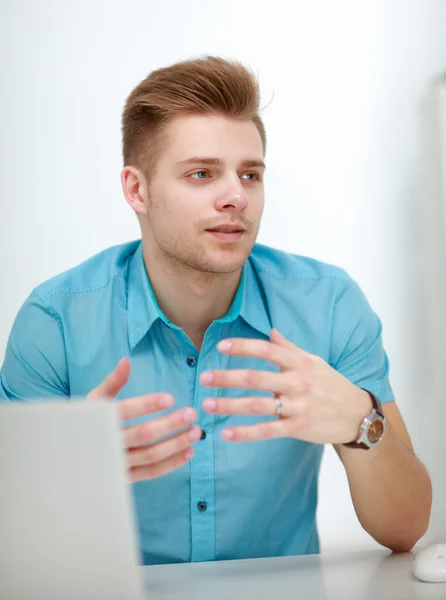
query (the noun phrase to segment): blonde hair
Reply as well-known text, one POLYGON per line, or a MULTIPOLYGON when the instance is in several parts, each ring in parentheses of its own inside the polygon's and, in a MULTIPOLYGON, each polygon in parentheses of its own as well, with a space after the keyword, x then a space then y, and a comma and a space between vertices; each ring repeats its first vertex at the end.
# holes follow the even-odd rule
POLYGON ((259 84, 254 74, 241 63, 217 57, 207 57, 184 61, 153 71, 131 92, 126 101, 122 117, 123 159, 125 166, 131 165, 140 169, 150 178, 155 165, 158 151, 160 135, 171 118, 188 114, 219 114, 241 120, 251 120, 258 129, 262 142, 264 153, 266 148, 266 134, 264 125, 259 115, 260 97, 259 84))

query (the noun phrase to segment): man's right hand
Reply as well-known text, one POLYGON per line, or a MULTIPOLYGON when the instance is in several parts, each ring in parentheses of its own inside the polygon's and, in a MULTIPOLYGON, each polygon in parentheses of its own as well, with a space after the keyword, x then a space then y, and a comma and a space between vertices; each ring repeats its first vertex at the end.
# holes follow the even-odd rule
MULTIPOLYGON (((192 458, 194 451, 191 446, 201 438, 201 428, 190 425, 197 420, 197 413, 191 406, 141 424, 123 428, 124 445, 127 449, 127 456, 130 474, 131 482, 135 482, 160 477, 183 466, 192 458), (158 441, 167 436, 173 436, 164 440, 158 441), (186 431, 178 432, 188 426, 186 431)), ((119 401, 120 415, 124 422, 174 406, 174 399, 171 395, 164 393, 153 393, 119 401)), ((130 363, 128 359, 121 359, 116 368, 100 385, 88 394, 87 401, 97 401, 101 399, 113 399, 128 381, 130 373, 130 363)))

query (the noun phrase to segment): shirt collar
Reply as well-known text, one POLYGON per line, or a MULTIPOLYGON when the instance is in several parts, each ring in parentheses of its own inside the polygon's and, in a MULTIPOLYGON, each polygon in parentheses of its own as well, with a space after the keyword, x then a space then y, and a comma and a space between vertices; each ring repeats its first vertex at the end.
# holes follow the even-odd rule
MULTIPOLYGON (((177 328, 162 312, 155 297, 147 272, 143 257, 142 243, 141 242, 131 260, 129 268, 128 291, 128 327, 130 348, 133 350, 136 346, 149 331, 156 320, 160 319, 170 327, 177 328)), ((234 299, 227 314, 216 322, 221 323, 231 323, 241 316, 247 324, 269 337, 271 326, 270 320, 265 301, 260 288, 257 276, 249 258, 243 267, 240 282, 234 299)))
POLYGON ((268 311, 266 298, 263 290, 259 282, 258 277, 250 259, 248 259, 244 265, 241 284, 243 284, 243 296, 240 311, 240 315, 248 325, 267 336, 268 338, 272 327, 270 316, 268 311))
POLYGON ((159 318, 168 321, 162 314, 154 295, 146 269, 143 257, 142 243, 141 242, 131 260, 129 268, 128 285, 128 300, 127 315, 129 343, 132 350, 142 339, 147 333, 155 321, 159 318))
POLYGON ((265 298, 260 286, 256 272, 249 258, 243 267, 240 282, 235 297, 227 314, 216 322, 221 323, 229 323, 234 321, 240 317, 250 326, 260 332, 269 337, 272 326, 265 298))

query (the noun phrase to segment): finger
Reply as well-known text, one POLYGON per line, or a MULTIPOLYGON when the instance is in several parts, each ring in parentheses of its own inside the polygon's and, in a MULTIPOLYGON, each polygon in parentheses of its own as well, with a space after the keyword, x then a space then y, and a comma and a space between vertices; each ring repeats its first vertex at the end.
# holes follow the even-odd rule
POLYGON ((131 426, 123 429, 122 432, 124 444, 128 448, 138 447, 153 443, 162 438, 177 432, 196 421, 198 416, 196 411, 190 407, 188 407, 139 425, 131 426))
POLYGON ((172 407, 174 404, 174 398, 170 394, 162 393, 153 393, 142 396, 123 400, 119 402, 119 407, 121 419, 124 421, 129 421, 145 415, 172 407))
POLYGON ((110 374, 93 390, 87 395, 87 400, 95 400, 103 398, 114 398, 128 381, 130 373, 130 362, 127 358, 123 358, 119 362, 114 371, 110 374))
POLYGON ((185 450, 200 439, 201 435, 201 427, 195 426, 182 433, 175 435, 167 440, 148 446, 142 448, 132 449, 127 453, 129 467, 141 467, 150 465, 161 462, 185 450))
POLYGON ((266 360, 273 363, 286 370, 292 369, 296 367, 296 356, 299 352, 298 348, 292 345, 289 347, 282 347, 266 340, 239 338, 232 338, 223 340, 217 344, 217 349, 224 354, 239 356, 245 356, 262 359, 266 360))
POLYGON ((191 447, 185 451, 181 451, 175 455, 161 462, 143 467, 137 467, 130 470, 130 474, 131 482, 134 483, 140 481, 152 479, 160 477, 180 468, 190 461, 194 455, 194 451, 191 447))
POLYGON ((292 383, 285 373, 281 373, 257 370, 238 369, 226 370, 204 371, 200 376, 200 382, 204 385, 209 387, 226 388, 255 389, 272 392, 276 394, 290 393, 292 390, 292 383))
POLYGON ((270 339, 272 343, 280 346, 284 348, 295 349, 301 350, 301 352, 305 352, 304 351, 300 349, 284 337, 277 329, 273 328, 270 333, 270 339))
POLYGON ((304 372, 308 373, 312 371, 318 359, 316 356, 298 347, 285 338, 277 329, 272 329, 270 333, 270 338, 274 345, 282 347, 284 349, 292 350, 295 360, 294 368, 299 369, 302 373, 304 372))
POLYGON ((221 435, 225 440, 233 442, 248 442, 287 437, 296 437, 290 435, 287 420, 278 420, 276 421, 270 421, 248 426, 240 426, 224 429, 221 435))
MULTIPOLYGON (((231 398, 207 398, 203 403, 203 408, 207 413, 222 415, 264 415, 275 416, 277 409, 276 398, 267 396, 260 397, 252 396, 247 397, 231 398)), ((285 412, 283 407, 282 414, 285 412)))

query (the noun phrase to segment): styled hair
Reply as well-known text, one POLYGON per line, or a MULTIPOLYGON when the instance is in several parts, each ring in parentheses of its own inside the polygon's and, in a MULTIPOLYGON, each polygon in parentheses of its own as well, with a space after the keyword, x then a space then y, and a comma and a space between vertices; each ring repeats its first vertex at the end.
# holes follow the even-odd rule
POLYGON ((264 154, 266 149, 266 134, 264 125, 259 115, 260 99, 259 83, 253 72, 239 62, 208 56, 202 58, 187 60, 153 71, 131 92, 126 101, 122 116, 123 160, 125 166, 130 165, 139 168, 150 178, 155 165, 160 145, 159 141, 164 128, 173 117, 190 114, 218 114, 242 120, 251 120, 257 128, 261 138, 264 154))

